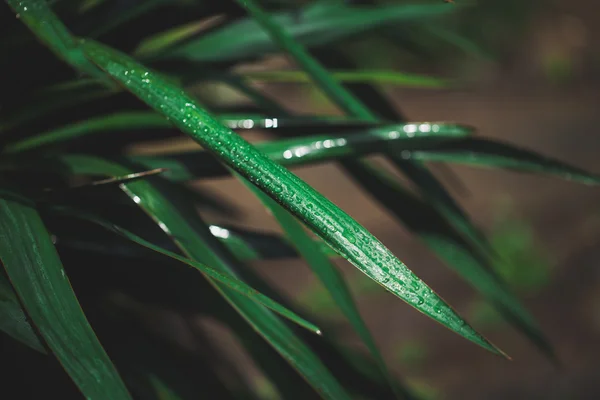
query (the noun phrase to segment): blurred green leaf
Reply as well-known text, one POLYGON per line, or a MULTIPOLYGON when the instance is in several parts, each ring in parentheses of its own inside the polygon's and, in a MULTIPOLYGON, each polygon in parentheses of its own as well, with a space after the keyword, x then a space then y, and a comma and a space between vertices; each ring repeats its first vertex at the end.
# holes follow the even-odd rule
POLYGON ((600 185, 600 175, 589 173, 579 168, 574 167, 562 162, 522 148, 496 141, 486 139, 470 138, 448 143, 444 143, 434 149, 413 151, 406 154, 407 158, 421 161, 442 162, 462 164, 474 166, 494 168, 502 168, 516 171, 545 174, 588 185, 600 185))
MULTIPOLYGON (((413 22, 417 20, 436 17, 453 11, 453 7, 446 4, 426 4, 381 5, 377 7, 360 7, 321 1, 310 4, 299 11, 291 12, 274 13, 273 18, 277 23, 288 27, 291 36, 307 46, 322 46, 380 27, 393 24, 413 22)), ((237 60, 277 52, 277 47, 266 33, 260 27, 260 23, 250 18, 245 18, 214 31, 183 43, 164 53, 168 57, 184 58, 195 61, 222 61, 237 60)))
MULTIPOLYGON (((289 139, 278 143, 259 143, 265 150, 274 153, 282 153, 295 147, 311 147, 310 156, 314 153, 324 152, 333 153, 333 148, 348 147, 364 147, 370 149, 366 142, 373 142, 382 148, 383 142, 399 140, 419 142, 422 138, 456 138, 472 134, 473 128, 464 125, 429 122, 422 122, 376 126, 351 119, 336 117, 270 117, 248 114, 220 114, 215 117, 229 128, 237 130, 303 128, 340 129, 349 130, 347 134, 333 134, 329 137, 322 135, 310 138, 289 139)), ((154 129, 173 129, 173 124, 162 115, 151 111, 131 111, 110 114, 73 123, 22 139, 16 139, 5 146, 3 153, 16 153, 65 142, 95 134, 154 129)), ((132 141, 138 141, 145 137, 130 133, 132 141)), ((292 159, 300 159, 295 155, 292 159)))
POLYGON ((249 298, 265 306, 305 328, 316 333, 320 333, 320 330, 313 324, 303 319, 293 312, 284 307, 233 276, 222 273, 215 269, 201 263, 180 256, 172 252, 159 247, 124 229, 110 222, 101 219, 91 214, 79 212, 75 210, 61 210, 69 215, 73 215, 79 218, 85 219, 151 250, 193 267, 212 279, 221 283, 249 298))
MULTIPOLYGON (((472 128, 466 126, 437 123, 406 123, 367 128, 353 132, 303 137, 256 143, 255 148, 282 166, 306 165, 343 158, 363 156, 395 149, 400 153, 406 150, 436 148, 439 142, 456 139, 473 134, 472 128)), ((168 170, 165 174, 170 180, 179 181, 191 180, 208 176, 219 176, 227 173, 226 169, 214 162, 205 152, 189 152, 155 156, 130 156, 129 159, 148 168, 164 168, 168 170)), ((5 163, 7 169, 11 165, 5 163)))
POLYGON ((198 33, 207 27, 208 24, 206 20, 202 20, 198 21, 194 21, 184 25, 175 27, 163 32, 147 37, 141 42, 139 44, 134 51, 134 56, 142 58, 155 55, 198 33))
POLYGON ((0 202, 0 228, 4 234, 0 236, 0 258, 11 282, 29 316, 49 347, 87 399, 131 399, 127 389, 89 324, 74 294, 50 237, 40 217, 30 201, 9 192, 3 192, 0 202))
POLYGON ((3 274, 0 274, 0 329, 13 338, 25 344, 33 349, 42 353, 46 353, 44 346, 38 337, 35 331, 29 322, 28 318, 23 310, 13 289, 10 283, 3 274))
POLYGON ((488 257, 469 241, 465 240, 437 209, 409 192, 383 170, 357 162, 345 163, 361 186, 407 226, 412 231, 419 236, 430 249, 466 281, 489 300, 526 336, 546 355, 554 361, 555 357, 553 349, 535 320, 506 285, 493 271, 492 266, 493 258, 488 257))

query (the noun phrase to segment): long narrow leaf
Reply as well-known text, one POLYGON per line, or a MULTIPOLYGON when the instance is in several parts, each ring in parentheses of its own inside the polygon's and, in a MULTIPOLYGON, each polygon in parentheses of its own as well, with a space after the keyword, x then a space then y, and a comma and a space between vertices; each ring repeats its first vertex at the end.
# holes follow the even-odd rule
MULTIPOLYGON (((323 45, 388 24, 409 22, 419 18, 430 18, 452 12, 453 8, 443 4, 419 4, 381 5, 377 7, 354 7, 339 3, 321 1, 308 5, 299 12, 276 13, 272 16, 278 23, 289 27, 291 35, 306 46, 323 45)), ((267 33, 260 29, 260 22, 250 19, 243 19, 196 39, 185 42, 164 53, 168 57, 186 58, 195 61, 222 61, 237 60, 277 51, 277 47, 267 33)))
POLYGON ((50 237, 39 215, 30 202, 11 193, 4 192, 0 201, 0 258, 11 282, 28 314, 48 346, 87 399, 131 399, 126 387, 86 319, 74 294, 50 237))
POLYGON ((165 81, 151 71, 122 54, 91 41, 85 41, 82 46, 88 57, 137 96, 158 111, 168 116, 175 125, 207 149, 216 154, 233 169, 257 185, 265 192, 302 220, 317 234, 325 240, 341 255, 374 280, 417 309, 468 339, 493 352, 499 351, 472 328, 449 306, 371 234, 336 206, 294 175, 271 160, 229 129, 222 126, 179 88, 165 81))
POLYGON ((367 347, 383 374, 397 393, 404 398, 408 399, 413 397, 407 389, 396 384, 385 364, 372 336, 362 318, 355 304, 350 291, 344 279, 340 273, 318 246, 304 230, 302 226, 291 214, 251 183, 238 175, 242 182, 265 206, 271 212, 293 244, 322 283, 351 324, 356 332, 367 347))
POLYGON ((600 176, 572 166, 552 158, 540 155, 532 151, 504 143, 487 139, 471 138, 452 143, 442 144, 434 149, 406 153, 406 157, 417 160, 424 161, 453 163, 490 168, 501 168, 523 172, 546 174, 568 180, 589 185, 600 185, 600 176))
POLYGON ((486 252, 482 252, 482 245, 465 239, 442 211, 418 198, 406 190, 392 177, 380 169, 366 166, 364 163, 348 162, 347 166, 358 183, 376 198, 394 215, 398 218, 412 231, 419 236, 430 249, 451 268, 489 300, 536 346, 550 359, 555 360, 553 349, 535 320, 503 282, 493 273, 490 263, 492 259, 486 252))
MULTIPOLYGON (((118 133, 123 131, 172 128, 174 126, 163 116, 151 111, 126 111, 101 116, 74 123, 22 139, 18 139, 6 145, 2 151, 6 153, 16 153, 70 141, 99 133, 118 133)), ((305 118, 299 117, 289 118, 267 117, 259 115, 244 115, 225 114, 216 116, 224 125, 237 130, 259 129, 298 128, 306 127, 311 128, 321 127, 325 129, 329 127, 335 128, 339 127, 348 129, 365 124, 359 121, 346 118, 332 117, 315 117, 305 118)), ((436 126, 443 131, 450 130, 448 124, 440 124, 436 126)), ((132 140, 139 140, 139 136, 132 136, 132 140)), ((434 125, 430 124, 430 131, 434 125)))
MULTIPOLYGON (((324 397, 330 399, 349 399, 348 395, 335 379, 319 360, 290 329, 268 310, 245 297, 211 280, 216 288, 224 297, 252 326, 270 344, 295 368, 299 371, 312 386, 324 397)), ((208 226, 204 226, 193 208, 184 210, 173 203, 148 181, 137 181, 123 186, 125 193, 149 215, 189 258, 211 265, 230 275, 235 275, 228 263, 214 253, 207 240, 217 241, 209 231, 208 226)), ((101 159, 87 156, 65 156, 60 159, 68 169, 77 174, 116 176, 131 173, 131 169, 119 164, 101 159)))
POLYGON ((63 210, 66 214, 75 216, 92 222, 108 230, 124 237, 134 242, 151 250, 190 266, 200 271, 207 276, 223 284, 249 298, 265 306, 305 328, 316 333, 320 333, 319 328, 299 316, 266 296, 260 293, 245 283, 232 276, 229 276, 215 269, 203 264, 178 255, 170 251, 155 245, 129 231, 109 222, 89 214, 70 210, 63 210))
POLYGON ((27 317, 10 283, 3 274, 0 274, 0 330, 17 340, 25 344, 33 349, 42 353, 46 353, 44 346, 38 337, 34 329, 29 322, 27 317))
MULTIPOLYGON (((472 134, 473 130, 467 126, 437 123, 409 123, 375 127, 345 134, 335 134, 296 138, 257 143, 256 148, 272 160, 284 166, 306 165, 338 159, 369 155, 374 153, 395 151, 401 155, 405 150, 436 148, 440 142, 454 140, 472 134)), ((203 152, 191 151, 189 152, 158 156, 129 156, 131 160, 141 164, 148 168, 166 168, 165 176, 174 181, 192 180, 202 177, 212 177, 227 174, 227 169, 203 152)), ((0 167, 10 168, 11 164, 6 163, 0 167)))

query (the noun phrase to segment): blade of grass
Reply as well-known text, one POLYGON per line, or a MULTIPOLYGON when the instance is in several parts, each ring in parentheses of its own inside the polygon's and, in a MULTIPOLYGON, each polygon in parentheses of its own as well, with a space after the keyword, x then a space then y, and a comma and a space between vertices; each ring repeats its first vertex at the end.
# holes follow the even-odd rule
POLYGON ((86 398, 93 399, 132 399, 110 359, 99 342, 93 330, 89 325, 65 274, 63 267, 49 235, 38 213, 29 201, 12 193, 3 192, 0 202, 0 246, 0 257, 9 278, 30 318, 49 347, 86 398))
MULTIPOLYGON (((257 143, 256 148, 272 160, 284 166, 306 165, 338 159, 369 155, 395 148, 400 152, 410 149, 425 149, 437 146, 440 141, 453 140, 472 134, 472 129, 466 126, 431 123, 409 123, 370 128, 346 134, 335 134, 296 138, 257 143)), ((166 168, 165 176, 174 181, 183 181, 196 179, 200 177, 213 177, 227 174, 226 169, 204 152, 192 151, 159 156, 134 155, 127 158, 148 168, 166 168)), ((11 168, 11 163, 5 161, 0 167, 11 168)))
POLYGON ((557 361, 553 349, 535 320, 521 304, 505 283, 498 278, 491 266, 492 259, 480 247, 465 239, 438 209, 413 195, 406 190, 392 177, 379 168, 368 167, 363 163, 354 162, 347 164, 358 184, 379 201, 408 228, 419 236, 432 251, 467 282, 488 299, 539 349, 552 360, 557 361))
MULTIPOLYGON (((518 330, 531 340, 551 361, 556 361, 551 346, 533 319, 513 294, 507 293, 506 288, 497 276, 491 276, 492 279, 471 279, 480 276, 490 278, 490 262, 494 254, 490 254, 490 246, 483 238, 479 237, 478 230, 433 175, 414 160, 399 161, 402 156, 409 156, 411 152, 388 152, 388 156, 415 184, 420 191, 431 203, 437 213, 452 225, 443 229, 445 220, 440 220, 438 228, 446 231, 442 236, 442 240, 432 240, 430 233, 436 226, 429 224, 427 215, 431 215, 430 211, 422 221, 411 220, 414 214, 406 215, 406 209, 401 206, 403 196, 401 187, 398 183, 392 184, 395 180, 385 175, 388 180, 376 179, 379 171, 367 163, 344 159, 341 164, 348 173, 368 192, 382 194, 373 196, 396 216, 406 216, 400 220, 409 225, 423 240, 427 242, 432 250, 448 263, 456 263, 458 258, 462 258, 464 263, 482 270, 472 272, 472 277, 466 276, 470 272, 457 265, 458 271, 464 271, 466 278, 481 291, 485 293, 506 293, 501 302, 496 301, 496 305, 503 310, 504 314, 518 330), (473 243, 465 243, 458 234, 458 231, 474 241, 475 248, 471 247, 473 243), (459 246, 461 257, 455 257, 447 250, 459 246), (397 201, 390 201, 385 197, 386 193, 397 201), (451 246, 445 245, 448 240, 451 246)), ((386 100, 375 90, 367 85, 353 85, 352 90, 362 99, 391 119, 403 119, 396 110, 388 106, 386 100)), ((349 67, 339 57, 332 62, 334 67, 349 67)), ((330 50, 325 57, 331 62, 330 57, 338 55, 330 50)))
MULTIPOLYGON (((162 115, 149 111, 124 111, 88 119, 70 124, 23 139, 19 138, 5 146, 2 151, 6 153, 15 153, 27 151, 76 139, 99 133, 113 133, 132 130, 157 129, 166 129, 173 128, 172 124, 162 115)), ((216 116, 224 125, 237 130, 262 129, 275 129, 287 127, 345 127, 362 126, 361 122, 350 119, 335 117, 323 117, 315 118, 309 117, 281 118, 256 115, 244 115, 224 114, 216 116)), ((444 129, 445 125, 441 124, 439 129, 444 129)), ((136 136, 131 139, 138 140, 136 136)))
POLYGON ((169 30, 144 38, 134 50, 133 55, 140 58, 145 58, 157 55, 182 41, 200 33, 200 32, 209 28, 220 21, 222 17, 221 16, 217 16, 208 20, 204 19, 197 21, 193 21, 189 23, 169 29, 169 30))
POLYGON ((57 211, 83 219, 98 225, 131 241, 163 255, 174 259, 200 271, 210 278, 223 284, 245 296, 269 308, 279 314, 308 330, 316 333, 320 333, 319 328, 299 316, 266 296, 260 293, 242 281, 201 263, 185 258, 165 249, 155 245, 125 229, 108 221, 103 220, 91 214, 73 210, 62 209, 57 211))
POLYGON ((123 54, 91 41, 85 41, 82 45, 87 56, 128 89, 153 108, 169 117, 176 126, 208 150, 218 155, 220 159, 255 184, 299 218, 319 236, 326 241, 341 255, 374 280, 420 311, 471 341, 495 353, 501 353, 469 325, 448 305, 399 260, 375 237, 340 209, 286 169, 275 163, 236 134, 220 124, 179 88, 165 81, 151 71, 135 62, 123 54))
MULTIPOLYGON (((261 260, 270 260, 292 258, 297 258, 298 254, 293 247, 286 239, 275 234, 260 233, 240 230, 216 225, 209 225, 210 232, 241 262, 261 260)), ((148 253, 138 247, 126 246, 119 240, 114 241, 82 238, 77 236, 57 232, 56 245, 101 254, 114 254, 122 257, 145 258, 148 253)), ((320 240, 315 240, 315 244, 327 257, 334 258, 339 257, 330 247, 320 240)), ((160 242, 159 247, 171 250, 170 242, 166 243, 160 242)))
POLYGON ((328 291, 337 305, 342 311, 356 332, 368 349, 383 375, 389 379, 389 383, 398 397, 409 399, 414 398, 410 391, 402 385, 397 384, 390 374, 370 332, 363 320, 355 304, 350 291, 343 277, 326 255, 304 230, 301 224, 287 211, 250 182, 236 174, 239 180, 255 195, 272 214, 278 222, 289 239, 328 291))
POLYGON ((545 174, 572 181, 588 185, 600 185, 600 175, 590 173, 552 158, 540 155, 532 151, 504 143, 485 139, 472 138, 458 141, 454 143, 442 144, 434 149, 407 153, 406 156, 412 159, 427 162, 439 162, 463 164, 480 167, 497 168, 502 168, 522 172, 545 174))
MULTIPOLYGON (((231 264, 216 254, 208 241, 216 241, 193 207, 187 207, 180 204, 176 205, 152 184, 148 181, 137 181, 132 183, 123 185, 122 189, 133 201, 147 213, 190 259, 213 266, 222 272, 234 275, 231 264)), ((298 338, 291 330, 269 311, 226 287, 210 280, 227 301, 243 316, 246 321, 294 367, 298 370, 313 387, 324 397, 330 399, 349 399, 348 395, 317 357, 298 338)), ((117 176, 129 173, 133 170, 119 164, 90 156, 63 156, 60 160, 72 173, 79 174, 117 176)))
MULTIPOLYGON (((452 12, 455 9, 444 4, 427 4, 379 5, 375 7, 354 7, 339 3, 313 2, 299 12, 285 12, 273 14, 273 19, 279 24, 289 27, 290 35, 307 46, 322 46, 370 30, 387 25, 410 22, 419 19, 432 18, 452 12)), ((194 61, 208 62, 213 61, 231 61, 263 55, 278 50, 269 36, 260 29, 260 22, 248 18, 231 24, 196 39, 186 41, 163 53, 165 57, 183 58, 194 61)))
POLYGON ((38 337, 34 329, 29 322, 27 317, 10 283, 4 275, 0 273, 0 329, 8 335, 35 350, 42 353, 46 353, 44 346, 38 337))
MULTIPOLYGON (((348 114, 356 117, 363 118, 368 121, 373 121, 377 119, 374 114, 347 90, 343 87, 298 43, 262 10, 254 0, 237 0, 240 4, 251 14, 281 47, 294 57, 296 61, 315 81, 328 96, 342 109, 348 114)), ((430 198, 435 200, 434 205, 440 206, 445 198, 450 198, 443 188, 427 170, 421 170, 421 179, 424 175, 429 180, 423 184, 416 183, 430 198)), ((349 161, 344 161, 343 165, 364 186, 370 186, 374 189, 383 190, 381 183, 370 180, 368 174, 363 174, 362 178, 358 176, 363 172, 368 171, 369 165, 365 163, 349 161)), ((451 222, 461 222, 459 229, 465 230, 474 236, 478 233, 464 216, 457 212, 458 207, 451 207, 456 204, 452 202, 452 204, 441 208, 442 212, 452 217, 451 222)), ((530 330, 525 334, 531 334, 530 330)))
POLYGON ((336 81, 304 48, 291 34, 281 28, 280 24, 273 19, 253 0, 236 0, 236 2, 248 12, 264 30, 263 34, 270 36, 273 41, 292 56, 299 64, 303 69, 331 99, 349 115, 371 122, 376 122, 376 118, 362 103, 352 96, 341 86, 336 81))

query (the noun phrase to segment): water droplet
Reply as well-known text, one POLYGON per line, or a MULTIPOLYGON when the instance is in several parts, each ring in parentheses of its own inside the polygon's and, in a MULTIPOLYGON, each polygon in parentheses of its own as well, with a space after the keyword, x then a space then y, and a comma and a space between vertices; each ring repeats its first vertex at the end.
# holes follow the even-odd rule
POLYGON ((347 231, 345 231, 343 235, 349 242, 353 244, 356 243, 356 239, 354 235, 351 233, 347 231))

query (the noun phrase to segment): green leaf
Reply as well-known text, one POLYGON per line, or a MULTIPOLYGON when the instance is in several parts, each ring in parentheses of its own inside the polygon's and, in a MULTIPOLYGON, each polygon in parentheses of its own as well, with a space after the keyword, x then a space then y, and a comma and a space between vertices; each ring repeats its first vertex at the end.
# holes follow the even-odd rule
POLYGON ((161 115, 151 112, 121 112, 117 113, 89 119, 62 127, 14 142, 6 146, 3 151, 6 153, 14 153, 34 149, 45 145, 49 145, 100 132, 109 132, 113 133, 135 129, 163 129, 172 127, 171 123, 161 115))
POLYGON ((165 81, 151 71, 122 54, 91 41, 85 41, 83 45, 85 53, 99 66, 153 108, 169 117, 176 126, 243 176, 248 179, 298 217, 315 233, 330 244, 337 252, 374 280, 415 308, 468 339, 493 352, 499 351, 464 321, 461 317, 399 260, 375 237, 340 209, 286 169, 275 163, 229 129, 221 125, 205 111, 189 96, 179 88, 165 81))
POLYGON ((45 0, 7 0, 8 3, 23 23, 25 23, 35 35, 59 57, 76 69, 77 71, 81 71, 101 80, 109 85, 112 85, 111 81, 104 76, 100 70, 84 56, 75 39, 61 21, 54 14, 45 0))
MULTIPOLYGON (((261 9, 258 3, 253 0, 236 0, 239 5, 248 11, 248 12, 264 30, 261 35, 266 35, 272 39, 279 47, 291 55, 299 65, 332 100, 347 114, 371 122, 377 122, 375 115, 370 112, 363 104, 338 83, 320 63, 310 55, 303 45, 294 38, 293 34, 283 29, 281 24, 267 13, 261 9)), ((327 17, 328 25, 332 15, 336 15, 338 9, 334 13, 324 13, 327 17)), ((359 14, 358 21, 363 20, 359 14)), ((285 26, 294 26, 291 24, 285 24, 285 26)))
POLYGON ((568 180, 589 185, 600 185, 600 175, 590 173, 549 157, 543 156, 531 151, 501 142, 484 139, 471 138, 449 143, 442 144, 434 149, 414 151, 406 154, 407 158, 423 161, 455 163, 481 167, 510 169, 514 171, 546 174, 568 180))
MULTIPOLYGON (((451 83, 443 79, 433 77, 404 73, 396 71, 384 71, 361 70, 357 71, 331 71, 331 75, 340 82, 349 83, 366 83, 386 85, 397 85, 407 87, 430 88, 444 88, 449 86, 451 83)), ((295 83, 312 83, 311 77, 303 71, 258 71, 256 72, 246 72, 239 74, 244 78, 253 81, 295 83)))
MULTIPOLYGON (((212 250, 212 246, 208 244, 210 240, 216 241, 193 207, 175 204, 153 185, 148 181, 137 181, 121 186, 125 193, 149 215, 189 258, 210 265, 224 273, 235 276, 230 264, 212 250)), ((268 310, 243 296, 212 280, 209 280, 223 296, 244 318, 262 336, 294 367, 298 370, 313 387, 324 397, 330 399, 349 399, 348 395, 315 355, 295 336, 293 332, 268 310)), ((63 156, 60 160, 72 173, 79 174, 117 176, 134 172, 125 166, 98 158, 86 156, 63 156)))
MULTIPOLYGON (((238 260, 243 261, 247 261, 265 259, 274 259, 290 257, 299 257, 289 240, 274 234, 261 233, 250 231, 243 231, 216 225, 210 225, 209 228, 211 233, 217 238, 228 248, 231 253, 235 254, 238 260)), ((325 256, 333 258, 339 255, 320 239, 314 239, 314 244, 325 256)))
MULTIPOLYGON (((388 152, 394 150, 400 153, 410 149, 419 149, 436 148, 440 142, 459 139, 472 134, 472 129, 468 126, 438 123, 417 123, 412 123, 388 125, 363 129, 359 131, 342 134, 333 134, 277 140, 255 144, 255 148, 274 161, 284 166, 306 165, 343 158, 349 158, 368 155, 379 152, 388 152)), ((197 179, 198 177, 222 175, 228 173, 221 165, 216 163, 203 152, 192 151, 160 156, 130 156, 129 159, 148 168, 166 168, 165 176, 174 181, 183 181, 197 179)))
MULTIPOLYGON (((327 2, 315 2, 298 11, 277 13, 272 16, 277 23, 289 28, 290 36, 307 46, 322 46, 380 27, 393 24, 412 22, 419 19, 436 17, 453 11, 453 7, 445 4, 422 5, 418 4, 388 5, 380 5, 376 7, 355 7, 327 2)), ((260 29, 260 22, 246 18, 195 39, 187 41, 164 54, 165 56, 183 58, 195 61, 222 61, 237 60, 277 52, 277 47, 266 32, 260 29)))
POLYGON ((291 242, 306 261, 309 266, 322 283, 351 324, 375 360, 384 377, 386 377, 398 395, 408 399, 413 397, 407 389, 396 384, 385 364, 372 336, 362 318, 355 304, 350 291, 342 275, 330 261, 327 256, 310 237, 299 222, 282 207, 247 180, 236 174, 242 183, 257 197, 274 216, 291 242))
MULTIPOLYGON (((96 117, 73 123, 22 139, 18 139, 6 145, 2 152, 7 153, 16 153, 65 142, 99 133, 119 133, 123 131, 153 129, 168 129, 174 127, 163 115, 150 111, 124 111, 96 117)), ((294 117, 284 118, 245 114, 221 114, 216 117, 225 125, 235 130, 262 129, 275 129, 291 127, 299 128, 304 127, 319 127, 329 128, 361 126, 365 124, 353 119, 334 117, 294 117)), ((423 127, 428 126, 431 133, 427 135, 417 130, 415 134, 399 134, 398 138, 430 136, 460 135, 462 130, 466 136, 470 128, 457 125, 427 123, 423 127)), ((405 125, 391 126, 369 131, 375 135, 384 130, 404 129, 405 125)), ((132 140, 139 140, 139 137, 132 136, 132 140)), ((395 134, 391 134, 389 140, 394 139, 395 134)), ((10 123, 6 127, 14 125, 10 123)))
POLYGON ((129 240, 156 252, 190 266, 198 270, 210 278, 223 284, 249 298, 265 306, 305 328, 313 332, 320 334, 320 329, 313 324, 305 320, 268 297, 260 293, 245 283, 234 277, 227 274, 222 273, 215 269, 201 263, 180 256, 172 252, 151 243, 123 228, 90 214, 76 211, 77 210, 57 210, 94 223, 129 240))
POLYGON ((163 32, 144 38, 135 49, 133 54, 137 57, 141 57, 142 58, 155 55, 200 32, 209 27, 210 21, 208 24, 206 20, 202 19, 202 20, 190 22, 190 23, 175 27, 163 32))
POLYGON ((379 168, 371 167, 356 161, 346 163, 353 176, 362 187, 397 217, 412 231, 419 236, 431 250, 466 281, 489 300, 548 357, 554 360, 555 356, 551 346, 535 320, 503 282, 492 271, 491 259, 488 254, 481 252, 481 248, 462 237, 439 210, 408 192, 392 177, 379 168))
POLYGON ((38 213, 29 201, 11 193, 4 192, 0 204, 0 258, 11 282, 29 316, 48 346, 87 399, 132 399, 119 375, 86 319, 66 276, 63 267, 49 235, 38 213))
POLYGON ((28 319, 19 302, 17 296, 10 283, 3 274, 0 274, 0 329, 10 336, 37 351, 42 353, 46 353, 44 346, 38 337, 34 329, 29 322, 28 319))

